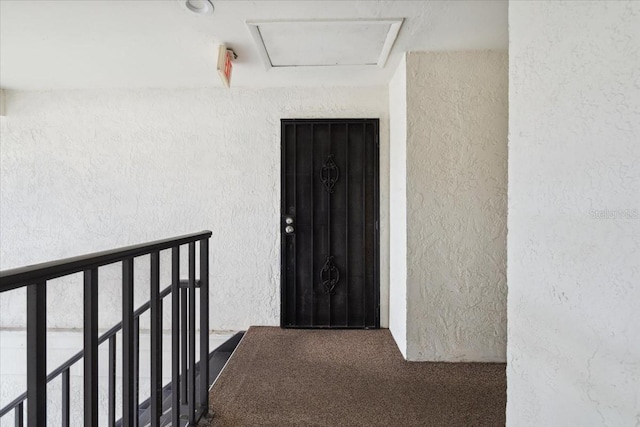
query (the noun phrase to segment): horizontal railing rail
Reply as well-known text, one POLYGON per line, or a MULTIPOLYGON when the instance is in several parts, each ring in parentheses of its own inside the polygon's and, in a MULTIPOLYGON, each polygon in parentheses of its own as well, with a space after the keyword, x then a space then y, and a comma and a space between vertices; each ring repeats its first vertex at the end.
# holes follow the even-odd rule
POLYGON ((0 271, 0 293, 21 287, 31 283, 49 280, 59 277, 76 273, 121 261, 126 258, 133 258, 154 252, 168 249, 211 237, 212 231, 203 231, 173 238, 163 239, 143 244, 140 244, 73 257, 8 270, 0 271))
POLYGON ((0 272, 0 293, 27 287, 27 391, 0 410, 0 417, 13 411, 16 426, 23 426, 25 401, 28 426, 47 425, 46 397, 46 384, 62 374, 62 426, 70 425, 70 367, 84 357, 84 425, 89 426, 98 425, 98 345, 108 342, 109 347, 108 368, 108 425, 137 426, 139 421, 138 404, 140 315, 151 311, 151 381, 149 421, 152 426, 160 425, 162 413, 162 301, 171 294, 171 379, 171 425, 194 425, 208 410, 208 381, 196 381, 196 369, 203 378, 208 378, 208 363, 196 363, 195 331, 196 327, 196 289, 200 296, 200 361, 207 361, 209 350, 208 289, 209 267, 208 240, 212 234, 209 230, 178 237, 9 270, 0 272), (48 280, 84 271, 84 348, 50 373, 46 375, 46 286, 48 280), (122 262, 122 294, 123 320, 98 337, 98 267, 122 262), (133 310, 134 258, 150 254, 150 300, 133 310), (115 389, 116 385, 116 334, 122 330, 122 419, 116 423, 115 389), (171 249, 171 285, 159 291, 160 251, 171 249), (188 245, 188 280, 180 280, 180 249, 181 245, 188 245), (196 279, 196 242, 200 250, 200 278, 196 279))

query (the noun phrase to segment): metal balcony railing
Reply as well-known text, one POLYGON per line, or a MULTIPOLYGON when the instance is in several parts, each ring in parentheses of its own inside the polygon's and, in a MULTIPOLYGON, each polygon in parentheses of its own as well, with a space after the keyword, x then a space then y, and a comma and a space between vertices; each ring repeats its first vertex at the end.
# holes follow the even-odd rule
POLYGON ((138 426, 140 421, 139 406, 139 317, 150 309, 151 383, 149 410, 144 423, 152 426, 169 425, 194 425, 208 410, 209 362, 209 264, 208 245, 211 231, 197 233, 0 272, 0 293, 26 287, 27 300, 27 391, 0 410, 0 418, 13 412, 16 426, 23 426, 26 406, 27 425, 32 426, 56 425, 55 420, 47 420, 47 383, 62 375, 62 426, 70 425, 70 367, 84 357, 84 426, 98 426, 98 345, 108 341, 108 426, 138 426), (47 375, 46 368, 46 315, 47 281, 79 272, 84 272, 83 321, 84 349, 47 375), (98 334, 98 305, 99 267, 120 262, 122 266, 122 321, 100 336, 98 334), (162 300, 171 294, 171 400, 169 408, 163 408, 162 360, 162 300), (150 254, 150 300, 134 311, 134 259, 150 254), (116 421, 116 334, 122 332, 122 418, 116 421), (160 251, 171 249, 171 285, 160 291, 160 251), (180 249, 183 244, 188 246, 188 280, 180 281, 180 249), (199 358, 196 358, 196 292, 199 287, 199 313, 200 341, 199 358), (199 246, 199 279, 196 279, 196 242, 199 246))

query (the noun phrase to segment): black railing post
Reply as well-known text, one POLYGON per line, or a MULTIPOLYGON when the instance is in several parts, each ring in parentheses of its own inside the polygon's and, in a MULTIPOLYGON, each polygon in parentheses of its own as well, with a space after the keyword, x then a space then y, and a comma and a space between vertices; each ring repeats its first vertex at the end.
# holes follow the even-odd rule
POLYGON ((188 360, 188 288, 180 287, 180 344, 181 348, 180 355, 181 365, 180 388, 181 403, 185 406, 188 402, 187 390, 188 386, 187 380, 188 360))
POLYGON ((133 400, 132 404, 133 408, 133 427, 139 427, 139 365, 140 343, 140 332, 139 317, 134 315, 134 321, 133 332, 134 336, 133 347, 133 400))
POLYGON ((138 409, 133 407, 134 399, 134 336, 133 329, 134 325, 133 312, 133 291, 134 269, 134 262, 133 258, 128 258, 122 261, 123 270, 122 275, 122 299, 123 309, 122 332, 122 355, 123 359, 122 364, 122 399, 123 403, 122 416, 122 425, 125 427, 133 427, 135 410, 138 409))
POLYGON ((47 385, 46 370, 47 354, 46 347, 46 282, 39 282, 27 286, 27 419, 29 427, 46 426, 47 385))
POLYGON ((15 418, 14 423, 15 427, 23 427, 24 423, 24 413, 23 404, 21 401, 16 407, 14 411, 15 411, 15 418))
POLYGON ((62 376, 62 427, 70 427, 70 374, 69 367, 63 371, 62 376))
POLYGON ((116 415, 115 411, 116 407, 116 396, 115 392, 116 386, 116 335, 114 334, 108 339, 108 375, 108 414, 107 425, 110 427, 115 427, 116 423, 116 415))
POLYGON ((171 339, 172 343, 172 384, 171 388, 172 392, 172 407, 171 411, 172 419, 172 426, 179 426, 180 418, 180 320, 180 249, 178 246, 172 248, 172 278, 171 289, 172 311, 171 339))
POLYGON ((89 427, 98 425, 98 269, 95 268, 84 271, 84 426, 89 427))
POLYGON ((195 382, 196 375, 195 368, 195 327, 196 323, 195 319, 196 301, 195 296, 196 292, 195 283, 196 258, 195 253, 195 241, 188 244, 188 302, 189 306, 188 335, 188 344, 189 364, 187 373, 188 384, 189 425, 195 425, 195 412, 196 406, 195 391, 196 387, 195 382))
POLYGON ((161 324, 162 316, 159 283, 160 268, 159 255, 158 251, 151 253, 150 272, 150 291, 151 343, 151 375, 150 420, 151 426, 155 427, 159 426, 162 409, 162 328, 161 324))
POLYGON ((201 415, 208 414, 209 358, 209 252, 208 239, 202 239, 200 242, 200 399, 201 415))

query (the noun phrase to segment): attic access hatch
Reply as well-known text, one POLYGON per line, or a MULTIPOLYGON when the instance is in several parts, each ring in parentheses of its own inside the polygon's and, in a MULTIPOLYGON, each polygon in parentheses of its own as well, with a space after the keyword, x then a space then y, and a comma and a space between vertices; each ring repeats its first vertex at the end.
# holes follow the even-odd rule
POLYGON ((356 66, 377 66, 383 69, 404 19, 366 19, 364 20, 314 20, 280 21, 247 21, 246 23, 266 68, 289 67, 356 66))

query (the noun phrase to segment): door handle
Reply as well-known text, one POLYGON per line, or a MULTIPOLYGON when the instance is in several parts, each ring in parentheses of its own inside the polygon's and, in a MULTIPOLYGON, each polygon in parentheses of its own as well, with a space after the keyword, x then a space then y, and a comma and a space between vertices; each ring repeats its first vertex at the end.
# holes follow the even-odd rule
POLYGON ((285 227, 285 232, 288 234, 292 234, 294 231, 294 227, 290 225, 289 225, 285 227))

